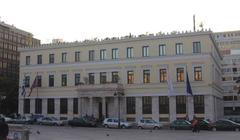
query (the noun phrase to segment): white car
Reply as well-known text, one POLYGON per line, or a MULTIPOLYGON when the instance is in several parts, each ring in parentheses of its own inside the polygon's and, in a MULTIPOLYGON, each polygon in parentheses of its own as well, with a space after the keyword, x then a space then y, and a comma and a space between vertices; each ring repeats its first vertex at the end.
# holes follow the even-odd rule
POLYGON ((11 121, 12 119, 1 114, 0 113, 0 118, 4 118, 4 121, 7 123, 11 121))
MULTIPOLYGON (((118 119, 114 118, 106 118, 103 122, 103 126, 107 128, 118 128, 118 119)), ((123 120, 120 120, 120 127, 123 128, 129 128, 133 126, 133 124, 128 122, 124 122, 123 120)))
POLYGON ((163 126, 164 125, 151 119, 142 119, 138 121, 137 126, 139 129, 161 129, 163 126))
POLYGON ((63 121, 56 119, 58 118, 52 117, 44 117, 40 119, 39 118, 37 122, 39 123, 37 124, 44 125, 50 125, 59 126, 63 126, 64 125, 63 121))

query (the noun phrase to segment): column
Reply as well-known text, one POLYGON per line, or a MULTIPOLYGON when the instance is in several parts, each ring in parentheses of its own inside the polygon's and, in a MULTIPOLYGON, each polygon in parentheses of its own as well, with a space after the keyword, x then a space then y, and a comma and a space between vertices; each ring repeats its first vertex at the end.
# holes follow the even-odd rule
POLYGON ((122 101, 121 108, 122 112, 121 110, 121 119, 122 117, 125 121, 126 120, 126 116, 127 112, 126 107, 126 97, 124 97, 126 96, 122 97, 122 101))
POLYGON ((89 97, 89 115, 93 115, 93 97, 89 97))
POLYGON ((82 97, 81 97, 79 98, 78 99, 78 112, 79 116, 83 117, 81 116, 83 116, 82 107, 82 97))
POLYGON ((141 118, 142 120, 142 97, 136 97, 136 122, 140 120, 141 118))
POLYGON ((47 99, 42 99, 42 114, 45 116, 47 116, 47 99))
POLYGON ((72 119, 73 117, 73 98, 69 98, 68 101, 68 119, 72 119))
POLYGON ((107 82, 111 82, 112 80, 112 73, 111 72, 107 72, 107 82))
POLYGON ((56 117, 60 117, 60 98, 55 98, 54 101, 55 99, 54 103, 55 101, 55 107, 54 105, 55 109, 55 115, 56 117))
POLYGON ((169 98, 169 111, 170 109, 169 115, 170 113, 169 119, 171 123, 172 121, 176 120, 176 96, 172 96, 170 97, 169 98))
POLYGON ((152 119, 158 122, 159 122, 159 101, 158 96, 153 96, 152 99, 152 119))
POLYGON ((194 96, 187 96, 187 113, 189 120, 192 120, 194 115, 194 105, 193 100, 194 102, 193 97, 194 96))
POLYGON ((114 96, 114 112, 113 113, 115 118, 118 118, 118 97, 116 96, 114 96))
POLYGON ((102 114, 105 119, 106 117, 106 98, 104 97, 102 97, 102 114))
POLYGON ((35 114, 35 97, 34 99, 30 99, 30 113, 35 114))
POLYGON ((205 119, 210 119, 210 121, 215 121, 215 117, 214 116, 215 112, 214 105, 215 104, 214 100, 214 96, 210 95, 205 95, 204 98, 204 107, 205 113, 204 111, 205 119))
POLYGON ((101 73, 97 72, 95 74, 95 78, 94 76, 95 80, 95 84, 100 84, 100 74, 101 73))
POLYGON ((24 99, 19 99, 18 108, 18 113, 22 115, 23 113, 24 115, 24 109, 23 111, 24 107, 23 109, 24 103, 24 99))

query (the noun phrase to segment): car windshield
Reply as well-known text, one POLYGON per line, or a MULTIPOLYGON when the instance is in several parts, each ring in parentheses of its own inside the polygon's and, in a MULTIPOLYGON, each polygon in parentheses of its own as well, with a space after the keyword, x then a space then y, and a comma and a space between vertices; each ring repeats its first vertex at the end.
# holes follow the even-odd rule
POLYGON ((157 123, 153 120, 146 120, 146 123, 157 123))

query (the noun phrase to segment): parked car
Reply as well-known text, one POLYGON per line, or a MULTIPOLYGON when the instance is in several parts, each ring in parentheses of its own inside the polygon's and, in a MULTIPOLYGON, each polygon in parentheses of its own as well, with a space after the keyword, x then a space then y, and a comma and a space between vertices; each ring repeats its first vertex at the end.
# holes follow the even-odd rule
POLYGON ((20 116, 16 118, 9 121, 9 123, 20 124, 33 124, 34 122, 33 118, 32 120, 31 117, 24 116, 20 116))
POLYGON ((212 130, 213 126, 213 124, 207 120, 200 120, 198 126, 199 124, 199 129, 202 130, 212 130))
POLYGON ((228 119, 222 119, 220 120, 219 120, 214 123, 213 124, 213 129, 214 131, 219 130, 232 130, 239 131, 240 127, 240 124, 232 121, 228 119))
POLYGON ((177 129, 188 130, 192 129, 191 123, 189 121, 185 120, 177 120, 173 121, 170 125, 170 129, 172 129, 176 130, 177 129))
POLYGON ((163 124, 157 122, 151 119, 142 119, 138 121, 137 124, 137 128, 142 129, 161 129, 163 126, 163 124))
MULTIPOLYGON (((104 127, 109 128, 118 128, 118 124, 119 120, 115 118, 106 118, 105 120, 104 118, 103 125, 104 127)), ((129 128, 133 126, 133 124, 128 122, 124 122, 123 120, 120 120, 120 127, 123 128, 129 128)))
POLYGON ((84 117, 80 117, 82 118, 73 118, 73 119, 68 121, 68 125, 72 126, 76 126, 91 127, 96 127, 96 121, 93 121, 88 119, 84 117))
POLYGON ((238 117, 232 117, 228 119, 232 121, 233 121, 237 123, 240 123, 240 118, 238 117))
POLYGON ((3 115, 4 114, 0 114, 0 118, 3 118, 6 123, 10 122, 12 119, 3 115))
POLYGON ((41 125, 50 125, 59 126, 63 126, 64 124, 64 122, 60 120, 56 119, 58 118, 52 117, 44 117, 39 119, 38 119, 37 123, 41 125))

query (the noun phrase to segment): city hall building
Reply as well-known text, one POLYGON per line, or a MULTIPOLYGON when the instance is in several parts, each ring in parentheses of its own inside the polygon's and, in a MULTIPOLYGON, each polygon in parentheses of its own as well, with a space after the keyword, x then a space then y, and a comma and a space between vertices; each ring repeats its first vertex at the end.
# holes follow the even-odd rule
POLYGON ((131 35, 119 38, 107 38, 103 40, 86 40, 81 42, 46 44, 34 48, 25 48, 19 49, 20 53, 20 78, 19 84, 20 88, 25 82, 26 96, 22 95, 21 88, 19 91, 19 113, 24 115, 37 114, 41 114, 47 116, 54 116, 61 119, 70 119, 74 117, 89 115, 98 118, 114 117, 117 118, 119 112, 121 118, 130 121, 137 121, 142 118, 151 118, 157 121, 168 122, 178 119, 187 117, 191 120, 194 115, 199 118, 209 119, 213 121, 223 117, 223 90, 221 87, 221 63, 222 57, 220 54, 211 31, 200 31, 196 32, 188 32, 165 34, 153 34, 134 36, 131 35), (193 93, 193 96, 186 93, 186 83, 187 73, 189 78, 193 93), (173 87, 170 93, 170 87, 173 87))

